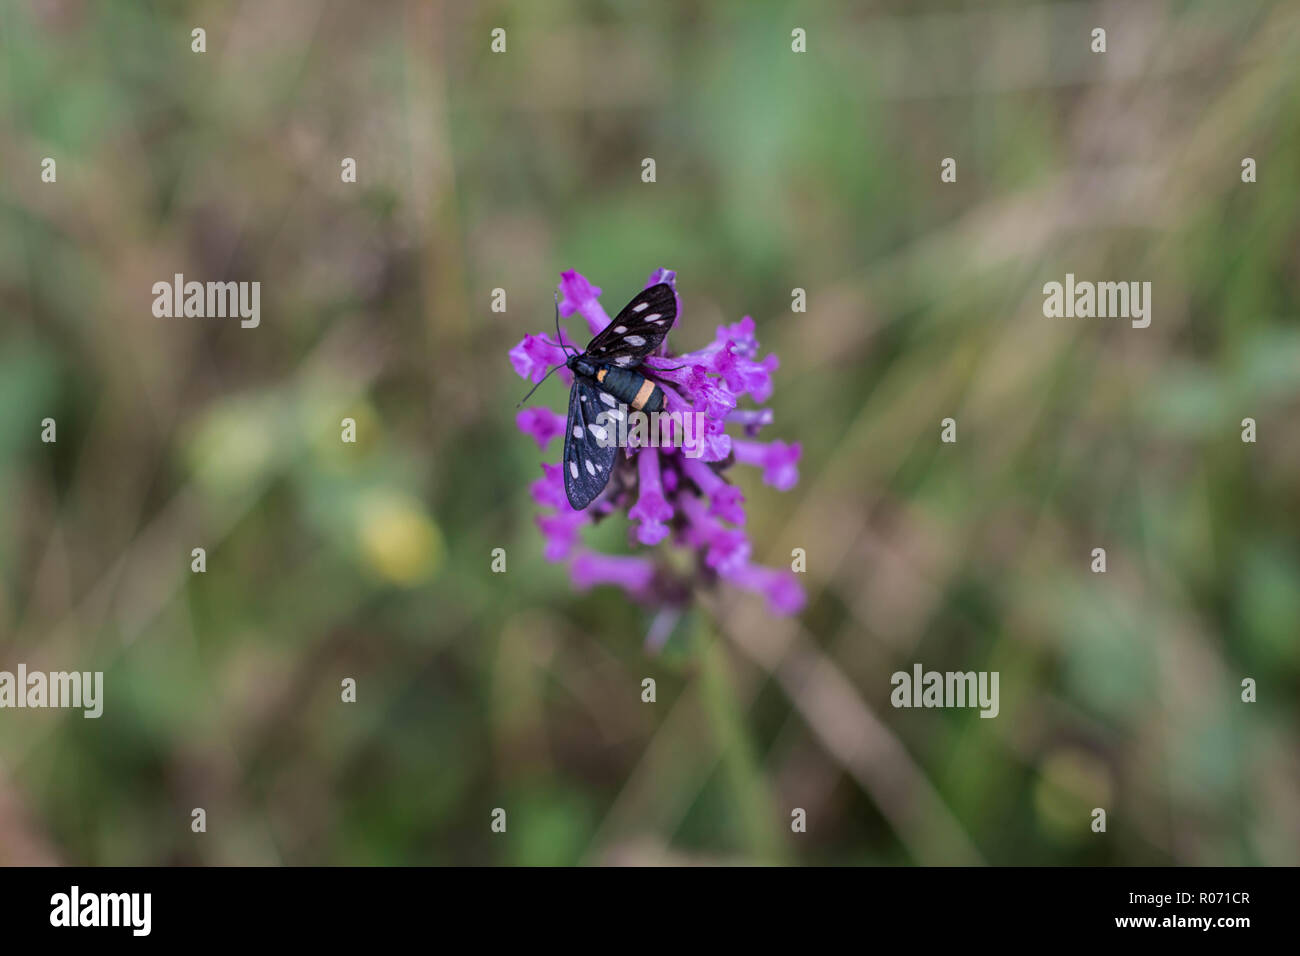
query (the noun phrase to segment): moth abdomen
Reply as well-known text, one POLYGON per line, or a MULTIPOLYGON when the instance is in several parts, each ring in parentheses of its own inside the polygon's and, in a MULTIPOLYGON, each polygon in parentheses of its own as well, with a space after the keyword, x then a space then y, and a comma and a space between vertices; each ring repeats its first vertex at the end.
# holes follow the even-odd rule
POLYGON ((662 411, 664 404, 664 392, 657 384, 638 372, 623 368, 606 366, 598 369, 596 378, 602 387, 622 403, 637 411, 652 412, 662 411))

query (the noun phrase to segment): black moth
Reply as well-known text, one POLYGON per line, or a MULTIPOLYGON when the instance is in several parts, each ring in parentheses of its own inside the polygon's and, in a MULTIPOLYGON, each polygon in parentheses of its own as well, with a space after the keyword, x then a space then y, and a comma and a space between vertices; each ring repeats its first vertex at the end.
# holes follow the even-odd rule
POLYGON ((612 474, 618 447, 609 434, 630 410, 652 413, 664 409, 664 390, 636 369, 657 349, 672 326, 676 315, 676 299, 672 287, 665 282, 646 288, 634 297, 605 329, 595 336, 582 353, 574 351, 565 364, 574 375, 569 400, 562 464, 567 499, 574 510, 583 510, 604 490, 612 474))

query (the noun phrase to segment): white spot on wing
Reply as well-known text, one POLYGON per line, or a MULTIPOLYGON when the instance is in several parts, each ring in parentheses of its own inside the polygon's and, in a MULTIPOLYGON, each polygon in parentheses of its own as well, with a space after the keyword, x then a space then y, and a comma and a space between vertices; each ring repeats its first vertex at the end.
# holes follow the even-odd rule
POLYGON ((582 434, 581 426, 575 425, 573 429, 573 436, 576 438, 581 438, 582 434))
POLYGON ((629 356, 619 356, 615 358, 615 363, 620 366, 624 366, 628 364, 631 360, 629 356))
POLYGON ((652 322, 661 317, 661 313, 653 313, 645 317, 645 321, 652 322))
POLYGON ((578 474, 578 469, 576 461, 570 461, 569 466, 570 473, 572 478, 577 480, 578 474))
POLYGON ((635 347, 639 347, 645 344, 646 340, 644 337, 637 335, 630 335, 625 338, 625 342, 630 345, 635 347))
POLYGON ((627 327, 621 325, 614 328, 613 332, 617 334, 621 334, 627 332, 627 327))
POLYGON ((585 463, 586 469, 590 475, 594 476, 596 472, 591 461, 587 460, 585 463))
POLYGON ((640 302, 633 306, 632 309, 633 312, 639 312, 643 311, 648 307, 648 303, 644 302, 640 302))
POLYGON ((606 392, 600 392, 600 400, 607 405, 613 407, 617 405, 615 398, 610 394, 606 392))

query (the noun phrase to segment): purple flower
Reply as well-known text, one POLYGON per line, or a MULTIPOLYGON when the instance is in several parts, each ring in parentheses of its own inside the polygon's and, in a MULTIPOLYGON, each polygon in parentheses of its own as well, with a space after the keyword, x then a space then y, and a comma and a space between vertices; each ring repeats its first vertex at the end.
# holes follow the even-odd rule
MULTIPOLYGON (((640 367, 657 381, 665 394, 665 411, 683 414, 668 432, 670 441, 658 447, 628 447, 619 452, 607 487, 583 512, 574 511, 567 501, 560 464, 542 464, 543 476, 530 485, 531 496, 543 510, 536 520, 544 538, 547 561, 568 561, 573 584, 582 591, 599 585, 615 585, 639 602, 658 610, 647 646, 661 646, 698 584, 718 580, 764 596, 775 614, 796 614, 804 607, 804 592, 792 572, 752 564, 742 493, 724 477, 733 464, 759 467, 765 484, 786 491, 798 481, 799 443, 755 441, 760 430, 774 421, 770 408, 738 408, 741 397, 761 405, 771 397, 778 360, 773 354, 760 358, 754 320, 746 315, 740 322, 718 327, 713 341, 697 351, 674 356, 666 342, 640 367), (647 550, 633 555, 607 555, 581 546, 582 528, 617 512, 627 514, 632 548, 657 546, 666 541, 698 555, 698 572, 685 576, 647 550)), ((582 314, 594 336, 611 321, 598 299, 602 291, 576 271, 562 273, 560 314, 582 314)), ((567 354, 546 334, 526 336, 509 354, 518 375, 535 383, 554 365, 563 364, 567 354)), ((545 408, 528 408, 517 415, 517 426, 543 448, 565 429, 564 417, 545 408)), ((676 272, 661 268, 650 275, 646 287, 666 281, 676 290, 676 272)), ((677 324, 682 320, 681 300, 678 295, 677 324)))
POLYGON ((669 529, 665 523, 673 517, 673 509, 665 499, 660 470, 659 456, 652 448, 636 455, 639 484, 639 497, 637 503, 629 511, 629 518, 640 522, 637 532, 637 538, 642 544, 654 545, 668 535, 669 529))
POLYGON ((583 591, 599 584, 613 584, 621 587, 634 596, 644 593, 649 587, 655 576, 655 566, 653 561, 645 557, 607 555, 588 551, 577 556, 572 564, 571 573, 574 585, 583 591))
POLYGON ((544 449, 551 439, 563 433, 566 423, 566 417, 543 406, 533 406, 521 410, 516 416, 516 422, 519 430, 533 437, 537 442, 540 449, 544 449))
POLYGON ((727 527, 710 513, 702 499, 684 495, 682 503, 683 510, 689 521, 683 532, 683 537, 688 544, 704 552, 706 565, 725 575, 737 572, 747 564, 750 554, 750 546, 747 538, 742 530, 727 527))
POLYGON ((771 374, 780 365, 776 355, 769 355, 762 363, 756 363, 745 357, 734 341, 728 341, 723 348, 714 354, 712 366, 735 394, 751 394, 757 402, 765 402, 770 398, 772 390, 771 374))
POLYGON ((804 607, 805 597, 802 589, 789 573, 752 564, 747 564, 728 577, 732 582, 741 587, 764 595, 775 612, 780 614, 789 615, 797 614, 804 607))
POLYGON ((610 319, 599 302, 600 288, 592 286, 585 277, 575 271, 569 271, 562 274, 559 287, 562 297, 559 309, 561 316, 567 317, 576 312, 581 313, 586 320, 593 336, 609 325, 610 319))
POLYGON ((561 466, 542 463, 544 477, 532 483, 529 490, 535 502, 541 506, 556 509, 554 514, 538 514, 536 521, 545 539, 544 556, 547 561, 558 562, 566 560, 578 542, 578 529, 589 522, 592 518, 585 512, 576 512, 569 505, 564 489, 561 466))
POLYGON ((783 491, 792 488, 798 481, 797 464, 801 454, 800 443, 788 444, 782 441, 775 441, 769 444, 750 441, 738 440, 732 443, 735 459, 739 463, 754 465, 763 468, 763 482, 783 491))
POLYGON ((772 424, 774 417, 771 409, 766 408, 754 410, 737 410, 730 413, 727 417, 727 423, 741 425, 748 437, 756 437, 763 426, 772 424))
POLYGON ((697 411, 705 411, 705 427, 703 433, 690 436, 682 436, 680 447, 688 456, 706 461, 724 461, 731 452, 731 437, 724 432, 725 419, 715 419, 708 415, 707 408, 700 405, 707 405, 707 400, 699 399, 699 404, 686 400, 670 385, 661 385, 665 395, 665 408, 669 413, 678 412, 684 415, 697 411))
POLYGON ((746 517, 742 506, 744 499, 739 489, 729 484, 713 469, 701 461, 687 458, 681 462, 680 467, 684 476, 694 482, 699 490, 710 502, 709 513, 723 518, 737 524, 743 524, 746 517))
MULTIPOLYGON (((516 373, 535 384, 539 383, 551 366, 564 364, 567 354, 561 347, 553 342, 548 334, 525 336, 522 341, 509 352, 510 361, 516 373)), ((564 376, 569 374, 566 369, 558 373, 564 376)))

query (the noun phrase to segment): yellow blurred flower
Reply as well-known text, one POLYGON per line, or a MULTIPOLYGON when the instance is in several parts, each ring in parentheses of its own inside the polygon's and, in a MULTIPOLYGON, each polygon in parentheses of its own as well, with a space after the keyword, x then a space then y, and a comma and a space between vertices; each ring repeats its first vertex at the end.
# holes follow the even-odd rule
POLYGON ((369 492, 362 500, 358 510, 358 530, 361 555, 366 564, 384 579, 402 586, 413 586, 432 577, 441 564, 444 548, 441 532, 418 500, 402 492, 391 490, 369 492))

